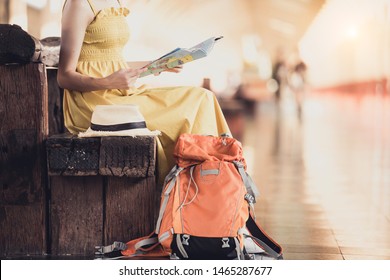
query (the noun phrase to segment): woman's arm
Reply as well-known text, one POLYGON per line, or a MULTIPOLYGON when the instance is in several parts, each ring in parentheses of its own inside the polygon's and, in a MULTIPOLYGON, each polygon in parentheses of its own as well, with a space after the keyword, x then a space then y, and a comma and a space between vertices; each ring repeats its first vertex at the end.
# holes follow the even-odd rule
POLYGON ((87 76, 76 72, 76 68, 86 29, 89 24, 93 19, 94 15, 87 2, 88 1, 68 0, 64 8, 62 16, 61 46, 57 80, 60 87, 81 92, 106 89, 128 89, 133 85, 139 74, 145 70, 137 70, 132 68, 120 70, 104 78, 96 78, 87 76))

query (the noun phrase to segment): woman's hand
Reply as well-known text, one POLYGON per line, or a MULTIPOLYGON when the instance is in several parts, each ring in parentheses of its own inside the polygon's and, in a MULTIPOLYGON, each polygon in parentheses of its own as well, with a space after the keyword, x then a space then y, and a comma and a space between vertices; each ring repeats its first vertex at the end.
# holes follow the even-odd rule
POLYGON ((161 74, 163 72, 179 73, 182 71, 183 67, 183 65, 178 65, 172 68, 168 68, 168 67, 163 70, 162 72, 156 73, 153 75, 157 76, 161 74))
POLYGON ((179 73, 182 71, 183 67, 183 65, 177 65, 176 67, 172 68, 168 68, 164 71, 168 72, 179 73))
POLYGON ((134 86, 134 85, 140 74, 144 72, 147 68, 143 68, 141 69, 123 69, 119 70, 108 76, 105 79, 106 88, 111 89, 128 89, 134 86))

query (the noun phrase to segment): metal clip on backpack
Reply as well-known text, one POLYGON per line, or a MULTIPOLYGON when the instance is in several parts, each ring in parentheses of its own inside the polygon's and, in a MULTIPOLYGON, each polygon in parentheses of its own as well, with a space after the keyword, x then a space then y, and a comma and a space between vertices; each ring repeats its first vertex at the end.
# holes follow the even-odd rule
POLYGON ((177 164, 166 177, 162 194, 159 215, 154 232, 147 236, 132 240, 126 243, 116 242, 111 246, 97 246, 97 255, 110 258, 142 256, 149 257, 169 257, 173 259, 282 259, 282 249, 278 244, 265 234, 255 221, 253 204, 258 193, 257 189, 246 171, 246 164, 243 157, 241 143, 232 138, 224 136, 219 137, 188 134, 183 134, 179 138, 175 147, 174 154, 177 164))

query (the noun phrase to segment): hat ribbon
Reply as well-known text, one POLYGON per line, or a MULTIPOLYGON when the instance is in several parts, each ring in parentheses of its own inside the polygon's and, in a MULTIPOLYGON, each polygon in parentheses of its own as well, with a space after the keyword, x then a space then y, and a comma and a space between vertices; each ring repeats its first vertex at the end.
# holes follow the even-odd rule
POLYGON ((100 125, 91 123, 91 129, 95 131, 118 131, 135 129, 146 128, 146 122, 144 121, 140 121, 142 122, 127 123, 112 125, 100 125))

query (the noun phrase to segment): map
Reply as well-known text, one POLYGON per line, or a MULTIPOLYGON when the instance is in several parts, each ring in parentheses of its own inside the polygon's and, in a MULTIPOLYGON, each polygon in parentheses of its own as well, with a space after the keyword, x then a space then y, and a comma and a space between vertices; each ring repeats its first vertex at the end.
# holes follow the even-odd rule
POLYGON ((155 60, 144 66, 141 68, 147 67, 148 70, 140 74, 140 78, 151 74, 158 74, 170 68, 174 68, 175 67, 200 58, 206 57, 211 51, 216 41, 221 40, 222 36, 218 37, 212 37, 188 49, 184 48, 177 48, 155 60))

